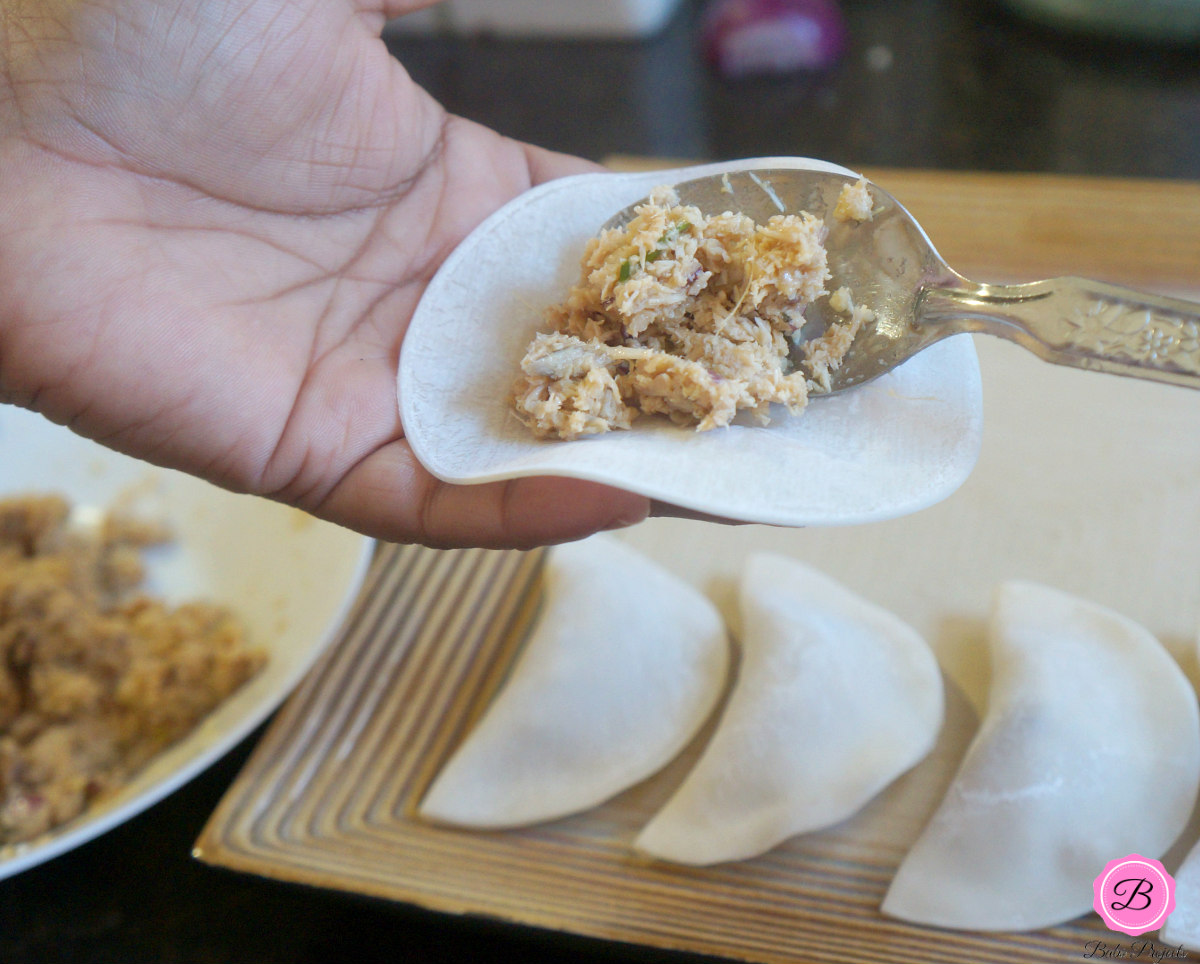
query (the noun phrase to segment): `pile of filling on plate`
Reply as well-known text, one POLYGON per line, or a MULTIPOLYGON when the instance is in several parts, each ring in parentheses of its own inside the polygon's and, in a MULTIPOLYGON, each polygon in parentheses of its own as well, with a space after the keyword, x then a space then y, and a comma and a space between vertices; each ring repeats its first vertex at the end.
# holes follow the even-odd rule
POLYGON ((0 846, 29 840, 79 815, 94 801, 120 787, 153 756, 182 737, 261 667, 266 654, 249 646, 241 624, 227 608, 199 601, 172 608, 138 590, 145 578, 143 550, 170 538, 164 527, 110 514, 93 526, 73 525, 70 503, 56 495, 33 495, 0 501, 0 846))
MULTIPOLYGON (((630 427, 637 414, 659 414, 702 431, 728 425, 739 412, 747 409, 759 424, 768 423, 770 403, 783 404, 792 414, 804 410, 810 387, 825 388, 862 323, 874 317, 841 287, 830 296, 824 222, 809 214, 778 214, 761 225, 742 213, 726 212, 709 218, 694 206, 681 205, 673 188, 659 187, 625 227, 606 230, 587 244, 579 279, 563 302, 547 312, 553 332, 536 334, 521 363, 522 373, 514 392, 516 413, 538 437, 573 438, 630 427), (798 344, 804 365, 794 370, 789 356, 805 322, 804 311, 815 300, 828 295, 838 318, 819 336, 798 344)), ((834 215, 842 220, 869 218, 871 198, 865 184, 847 185, 834 215)))

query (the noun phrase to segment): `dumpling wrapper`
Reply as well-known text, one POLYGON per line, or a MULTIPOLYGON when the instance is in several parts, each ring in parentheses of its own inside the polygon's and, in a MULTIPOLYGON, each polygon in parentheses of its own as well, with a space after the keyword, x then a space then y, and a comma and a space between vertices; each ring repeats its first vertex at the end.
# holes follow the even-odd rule
POLYGON ((790 836, 830 826, 852 815, 891 781, 922 759, 935 744, 943 713, 943 688, 938 662, 919 634, 892 614, 864 600, 835 581, 790 558, 762 552, 749 558, 741 580, 742 656, 736 684, 709 743, 691 773, 634 842, 638 850, 661 859, 697 865, 744 859, 763 853, 790 836))
POLYGON ((591 808, 658 771, 683 749, 711 713, 726 685, 730 654, 724 623, 714 605, 699 591, 617 540, 602 535, 551 549, 545 566, 543 610, 523 652, 491 705, 437 777, 419 807, 420 816, 434 821, 473 828, 510 828, 546 821, 591 808))
POLYGON ((1200 841, 1193 846, 1174 875, 1175 885, 1175 907, 1159 932, 1159 941, 1172 947, 1181 946, 1190 950, 1200 950, 1200 841))
MULTIPOLYGON (((1173 947, 1182 946, 1190 950, 1200 951, 1200 840, 1192 845, 1174 874, 1175 886, 1175 908, 1159 932, 1159 940, 1173 947)), ((1200 656, 1200 635, 1196 640, 1196 655, 1200 656)))
POLYGON ((1186 825, 1200 784, 1200 723, 1194 691, 1176 662, 1147 629, 1106 608, 1036 584, 1012 581, 999 588, 989 629, 993 679, 985 718, 940 806, 899 867, 881 909, 888 915, 920 923, 959 929, 1032 930, 1070 920, 1091 910, 1094 880, 1109 861, 1133 853, 1160 858, 1186 825))
MULTIPOLYGON (((819 160, 784 157, 748 159, 663 171, 585 174, 556 179, 525 192, 488 218, 449 255, 426 289, 406 331, 398 371, 397 392, 406 439, 420 463, 441 480, 464 485, 543 474, 589 479, 719 518, 792 526, 846 525, 891 518, 928 507, 953 493, 968 477, 980 452, 983 418, 980 370, 970 334, 942 340, 871 384, 812 403, 800 418, 778 410, 767 427, 742 418, 727 428, 700 433, 661 417, 638 418, 635 428, 568 442, 539 440, 512 412, 512 391, 521 360, 536 331, 545 330, 544 308, 559 302, 577 277, 585 245, 608 218, 661 185, 753 168, 797 168, 838 172, 857 180, 858 174, 819 160)), ((830 232, 850 229, 829 219, 830 232)))

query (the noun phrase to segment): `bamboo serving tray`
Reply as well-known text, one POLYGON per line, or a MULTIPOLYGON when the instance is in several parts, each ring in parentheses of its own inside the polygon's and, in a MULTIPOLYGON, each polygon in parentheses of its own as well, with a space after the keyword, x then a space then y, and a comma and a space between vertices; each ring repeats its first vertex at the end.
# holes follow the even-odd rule
MULTIPOLYGON (((200 859, 240 871, 595 938, 770 964, 845 962, 1055 962, 1082 958, 1089 941, 1121 941, 1090 914, 1051 930, 1017 934, 957 933, 884 918, 878 908, 895 868, 941 795, 974 731, 988 682, 981 631, 994 585, 1008 577, 1033 578, 1102 602, 1142 622, 1160 638, 1195 681, 1200 594, 1200 393, 1053 367, 1007 344, 977 338, 985 391, 984 447, 977 470, 957 494, 923 513, 868 526, 814 530, 719 526, 678 519, 652 520, 619 536, 708 592, 736 627, 732 588, 744 556, 761 548, 802 557, 913 624, 934 646, 947 676, 948 717, 935 751, 852 819, 826 831, 794 838, 759 859, 708 868, 680 868, 635 856, 629 842, 686 772, 706 734, 667 769, 593 811, 518 832, 467 832, 427 825, 413 816, 420 796, 496 690, 536 615, 543 553, 383 547, 341 638, 281 711, 195 844, 200 859)), ((952 265, 985 281, 1075 273, 1181 293, 1200 289, 1200 186, 875 170, 869 175, 913 210, 952 265)), ((1165 859, 1170 869, 1200 832, 1194 824, 1165 859)))

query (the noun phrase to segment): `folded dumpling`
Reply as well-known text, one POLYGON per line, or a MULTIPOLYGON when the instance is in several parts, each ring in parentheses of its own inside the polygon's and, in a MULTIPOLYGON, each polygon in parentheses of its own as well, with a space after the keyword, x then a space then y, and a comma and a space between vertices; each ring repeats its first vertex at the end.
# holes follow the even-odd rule
POLYGON ((1186 825, 1200 784, 1200 723, 1194 691, 1175 661, 1145 628, 1105 608, 1043 586, 1015 581, 999 588, 989 629, 992 681, 986 715, 944 799, 899 868, 883 904, 884 913, 920 923, 963 929, 1024 930, 1048 926, 1082 915, 1092 907, 1094 879, 1109 861, 1134 853, 1159 858, 1186 825))
POLYGON ((481 828, 515 827, 545 821, 591 808, 656 772, 678 754, 709 716, 725 687, 730 655, 724 624, 716 608, 702 593, 611 536, 602 535, 551 549, 546 560, 542 610, 531 636, 498 694, 430 787, 418 810, 424 818, 456 825, 481 828))
POLYGON ((662 859, 698 865, 741 859, 760 854, 793 835, 826 827, 851 815, 889 783, 924 757, 935 743, 943 713, 942 679, 937 661, 922 638, 898 618, 861 598, 835 581, 788 557, 764 553, 750 557, 741 580, 742 656, 736 684, 713 735, 693 770, 634 842, 638 850, 662 859))
POLYGON ((1191 849, 1174 875, 1175 885, 1175 907, 1159 932, 1160 941, 1172 947, 1181 946, 1189 950, 1200 950, 1200 841, 1191 849))
MULTIPOLYGON (((1193 844, 1175 873, 1175 908, 1159 932, 1160 940, 1172 946, 1181 946, 1194 951, 1200 951, 1200 841, 1193 844)), ((1200 657, 1200 635, 1196 640, 1195 654, 1200 657)))

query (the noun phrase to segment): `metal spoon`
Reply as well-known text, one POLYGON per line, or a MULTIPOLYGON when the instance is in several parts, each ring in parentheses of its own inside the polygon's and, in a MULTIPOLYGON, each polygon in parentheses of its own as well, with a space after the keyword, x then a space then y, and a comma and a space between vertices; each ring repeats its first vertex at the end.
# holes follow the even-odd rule
MULTIPOLYGON (((737 210, 760 222, 778 213, 808 212, 825 220, 831 291, 845 284, 856 302, 875 311, 875 322, 863 326, 839 368, 831 374, 830 395, 877 378, 939 340, 961 332, 992 334, 1017 343, 1048 362, 1200 389, 1200 303, 1142 293, 1115 285, 1072 277, 1012 285, 979 284, 962 277, 944 262, 921 227, 895 198, 873 184, 868 186, 875 203, 870 221, 840 221, 832 214, 843 187, 855 178, 799 168, 738 171, 676 184, 681 203, 698 207, 706 216, 737 210)), ((836 316, 823 297, 806 309, 805 336, 818 334, 836 316)), ((609 220, 605 228, 627 224, 637 205, 631 205, 609 220)))

